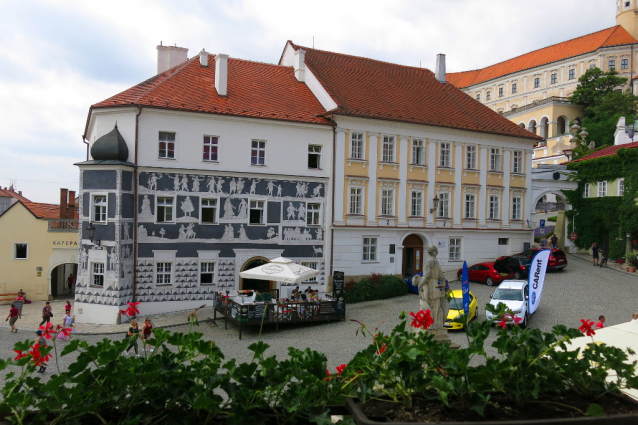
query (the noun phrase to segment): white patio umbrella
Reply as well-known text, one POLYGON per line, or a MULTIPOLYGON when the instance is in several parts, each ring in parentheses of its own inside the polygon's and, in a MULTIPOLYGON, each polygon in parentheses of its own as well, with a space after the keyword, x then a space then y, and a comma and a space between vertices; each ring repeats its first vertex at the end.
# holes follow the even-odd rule
POLYGON ((239 273, 242 278, 265 280, 293 284, 297 284, 305 281, 318 275, 319 271, 299 264, 288 258, 280 257, 270 261, 269 263, 247 270, 239 273))

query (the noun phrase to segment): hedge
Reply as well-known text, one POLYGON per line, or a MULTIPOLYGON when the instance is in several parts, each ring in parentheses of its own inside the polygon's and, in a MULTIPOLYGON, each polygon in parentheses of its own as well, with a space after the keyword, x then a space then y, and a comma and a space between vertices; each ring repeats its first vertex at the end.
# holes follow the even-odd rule
POLYGON ((377 274, 374 273, 356 283, 353 279, 345 283, 345 299, 348 304, 366 301, 385 299, 407 294, 407 288, 404 280, 397 276, 377 274))

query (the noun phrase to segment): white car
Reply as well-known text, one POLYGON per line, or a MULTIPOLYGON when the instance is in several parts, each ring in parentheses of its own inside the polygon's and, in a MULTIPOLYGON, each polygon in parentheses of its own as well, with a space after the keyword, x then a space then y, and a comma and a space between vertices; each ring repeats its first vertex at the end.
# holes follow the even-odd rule
MULTIPOLYGON (((523 320, 518 324, 524 328, 528 326, 530 322, 530 315, 528 309, 528 282, 524 280, 504 280, 499 286, 491 297, 490 304, 496 307, 500 303, 505 304, 508 309, 511 310, 514 315, 523 320)), ((486 319, 494 323, 498 323, 499 319, 487 310, 486 312, 486 319)), ((507 323, 513 323, 512 318, 507 318, 507 323)))

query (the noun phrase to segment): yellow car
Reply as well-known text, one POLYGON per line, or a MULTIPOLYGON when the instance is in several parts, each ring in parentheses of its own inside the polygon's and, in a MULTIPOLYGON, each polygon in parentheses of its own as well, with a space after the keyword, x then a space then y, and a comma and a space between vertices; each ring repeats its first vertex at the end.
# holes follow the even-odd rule
MULTIPOLYGON (((464 312, 462 290, 451 290, 450 308, 444 326, 444 327, 451 330, 459 330, 464 328, 464 320, 463 316, 464 312)), ((475 296, 470 292, 470 299, 468 323, 478 317, 478 304, 475 296)))

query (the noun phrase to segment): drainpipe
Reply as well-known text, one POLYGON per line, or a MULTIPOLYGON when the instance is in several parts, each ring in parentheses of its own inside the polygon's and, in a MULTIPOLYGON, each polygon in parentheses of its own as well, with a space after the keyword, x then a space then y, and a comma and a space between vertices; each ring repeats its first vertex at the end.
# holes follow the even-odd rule
POLYGON ((86 161, 90 160, 89 159, 89 144, 86 140, 85 136, 83 135, 82 134, 82 139, 84 144, 86 144, 86 161))
POLYGON ((332 179, 332 196, 331 215, 330 232, 331 230, 330 247, 330 261, 329 270, 330 276, 333 276, 334 250, 334 214, 335 210, 334 203, 336 183, 335 180, 335 174, 336 172, 334 164, 336 163, 336 129, 337 125, 333 118, 332 114, 329 119, 332 121, 333 131, 333 156, 332 179))
POLYGON ((138 171, 137 167, 138 159, 138 148, 139 126, 139 117, 142 111, 142 107, 137 104, 138 111, 135 118, 135 140, 134 144, 135 148, 134 159, 134 179, 133 183, 134 201, 134 205, 133 240, 133 255, 132 278, 132 302, 136 302, 136 268, 138 253, 137 229, 138 227, 137 215, 138 207, 138 171))

